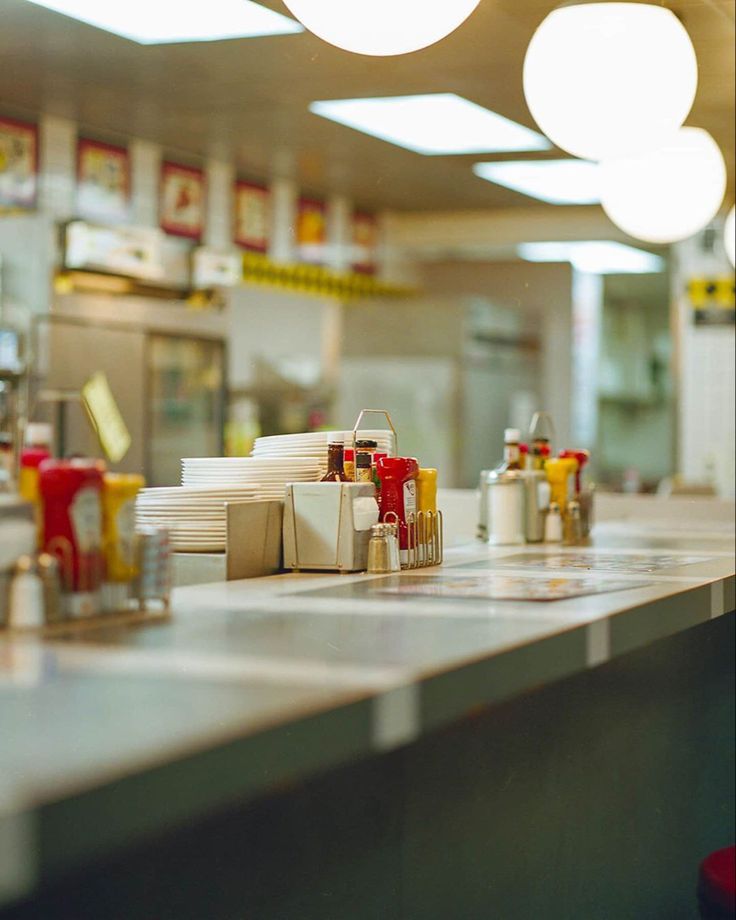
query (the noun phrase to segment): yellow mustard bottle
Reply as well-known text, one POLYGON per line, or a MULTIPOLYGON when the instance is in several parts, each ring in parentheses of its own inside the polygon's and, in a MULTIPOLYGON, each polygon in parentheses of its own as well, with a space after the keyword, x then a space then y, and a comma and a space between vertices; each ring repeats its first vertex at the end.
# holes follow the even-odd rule
POLYGON ((417 480, 417 512, 437 514, 437 489, 438 471, 435 469, 420 469, 417 480))
POLYGON ((551 501, 557 503, 564 517, 569 501, 575 497, 575 476, 578 470, 578 461, 574 458, 551 458, 546 461, 544 470, 550 485, 551 501))
POLYGON ((106 581, 115 584, 124 584, 130 582, 137 574, 135 562, 135 503, 138 492, 146 485, 142 475, 105 473, 103 495, 103 547, 106 565, 106 581))

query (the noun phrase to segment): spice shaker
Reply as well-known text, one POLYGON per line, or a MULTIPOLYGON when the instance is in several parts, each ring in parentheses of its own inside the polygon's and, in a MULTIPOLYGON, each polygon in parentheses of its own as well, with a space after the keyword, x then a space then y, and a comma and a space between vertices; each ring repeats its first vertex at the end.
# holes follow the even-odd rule
POLYGON ((56 557, 46 553, 40 553, 37 559, 39 574, 43 583, 45 617, 46 623, 54 623, 63 619, 65 615, 63 604, 63 599, 59 561, 56 557))
POLYGON ((546 514, 550 503, 550 487, 544 471, 527 469, 521 473, 524 486, 525 500, 525 535, 527 543, 538 543, 544 541, 545 521, 546 514))
POLYGON ((25 554, 16 561, 9 591, 8 612, 7 621, 10 629, 40 629, 45 623, 44 585, 39 572, 37 561, 34 557, 25 554))
POLYGON ((386 574, 395 571, 392 567, 391 538, 388 525, 376 524, 371 528, 371 538, 369 543, 367 571, 371 574, 386 574))
POLYGON ((398 524, 385 522, 383 525, 386 529, 389 541, 390 559, 392 572, 401 572, 401 566, 399 536, 399 529, 398 524))
POLYGON ((559 506, 555 501, 551 502, 545 523, 545 542, 550 543, 558 543, 562 542, 563 536, 563 524, 559 506))
POLYGON ((580 504, 576 501, 571 501, 568 504, 564 522, 564 544, 569 545, 577 545, 583 540, 583 530, 580 504))

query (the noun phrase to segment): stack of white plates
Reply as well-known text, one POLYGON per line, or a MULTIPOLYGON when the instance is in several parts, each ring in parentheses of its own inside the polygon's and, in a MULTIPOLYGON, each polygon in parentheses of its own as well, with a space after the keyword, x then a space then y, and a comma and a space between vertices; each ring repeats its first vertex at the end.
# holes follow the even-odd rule
POLYGON ((247 488, 255 486, 258 500, 283 499, 286 483, 318 481, 323 471, 315 458, 307 457, 226 458, 186 458, 182 460, 182 486, 194 488, 247 488))
MULTIPOLYGON (((307 458, 317 461, 322 469, 327 467, 328 443, 339 442, 348 447, 352 444, 353 431, 331 431, 261 437, 256 440, 252 454, 254 458, 272 459, 307 458)), ((356 439, 376 440, 379 451, 395 456, 396 448, 392 432, 385 430, 361 430, 356 439)))
POLYGON ((247 487, 239 486, 224 488, 201 488, 179 487, 144 489, 139 493, 136 504, 136 527, 157 526, 169 530, 172 549, 179 551, 200 552, 224 551, 226 543, 226 502, 256 501, 259 497, 257 483, 247 487))

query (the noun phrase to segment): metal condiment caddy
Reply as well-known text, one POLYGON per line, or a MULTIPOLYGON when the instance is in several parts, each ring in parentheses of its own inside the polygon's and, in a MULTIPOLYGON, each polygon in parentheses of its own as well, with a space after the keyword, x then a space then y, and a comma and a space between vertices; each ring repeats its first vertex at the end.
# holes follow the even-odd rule
MULTIPOLYGON (((419 512, 407 515, 407 547, 405 559, 401 564, 401 570, 407 570, 442 565, 444 541, 442 512, 438 510, 437 512, 419 512)), ((384 519, 389 523, 397 523, 395 514, 391 513, 384 519)))
MULTIPOLYGON (((408 510, 402 520, 395 511, 380 513, 380 523, 375 509, 372 522, 360 506, 371 502, 376 510, 376 484, 368 482, 331 482, 318 484, 300 483, 290 485, 287 490, 284 521, 284 564, 287 569, 346 572, 388 572, 422 568, 441 564, 443 557, 443 528, 441 511, 408 510), (372 552, 368 552, 372 537, 377 541, 372 552), (395 556, 392 548, 396 543, 395 556)), ((389 413, 382 409, 362 409, 358 416, 351 432, 353 455, 356 461, 359 436, 365 416, 382 415, 393 436, 393 453, 398 456, 398 436, 389 413)))
POLYGON ((45 636, 58 636, 105 627, 135 625, 167 619, 170 615, 171 555, 167 530, 148 528, 136 535, 136 575, 123 592, 105 590, 112 587, 103 581, 103 566, 78 560, 76 575, 72 565, 73 553, 72 546, 59 537, 47 547, 48 552, 21 557, 16 564, 14 576, 7 589, 6 613, 0 624, 0 635, 39 634, 45 636))

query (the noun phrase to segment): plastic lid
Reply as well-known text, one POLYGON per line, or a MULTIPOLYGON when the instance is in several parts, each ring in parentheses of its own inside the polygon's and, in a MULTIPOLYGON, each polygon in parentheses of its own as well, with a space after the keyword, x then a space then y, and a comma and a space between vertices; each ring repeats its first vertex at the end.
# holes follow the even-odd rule
POLYGON ((506 428, 504 435, 504 439, 506 443, 519 443, 521 440, 521 430, 514 428, 506 428))
POLYGON ((49 423, 37 422, 29 422, 26 427, 25 438, 25 444, 31 446, 46 446, 51 445, 53 437, 53 431, 52 427, 49 423))

